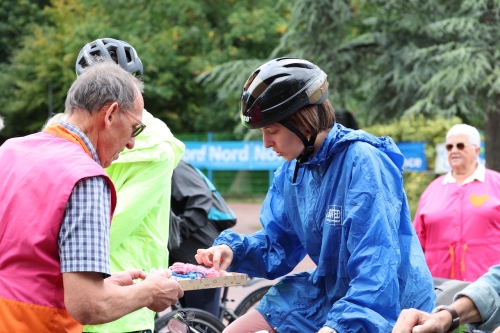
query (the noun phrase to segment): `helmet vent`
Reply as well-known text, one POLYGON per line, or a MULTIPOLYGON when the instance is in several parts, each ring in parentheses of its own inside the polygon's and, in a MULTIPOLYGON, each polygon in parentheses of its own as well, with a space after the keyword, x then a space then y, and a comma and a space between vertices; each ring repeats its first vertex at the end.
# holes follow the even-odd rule
POLYGON ((131 54, 130 49, 125 48, 125 53, 127 61, 129 64, 132 60, 132 58, 131 54))
POLYGON ((283 65, 283 67, 288 68, 306 68, 310 69, 314 68, 306 65, 308 64, 298 63, 293 63, 289 64, 283 65))
POLYGON ((254 80, 257 75, 259 74, 260 70, 256 71, 247 79, 247 80, 244 85, 244 89, 248 89, 254 80))
POLYGON ((291 60, 299 60, 299 58, 289 57, 283 57, 281 58, 277 58, 276 61, 291 60))
POLYGON ((110 49, 109 54, 112 60, 116 63, 118 63, 118 58, 115 50, 111 50, 110 49))
POLYGON ((82 58, 77 64, 78 64, 83 68, 87 67, 87 63, 85 59, 86 58, 82 58))
POLYGON ((291 76, 287 73, 282 73, 275 75, 268 78, 264 81, 265 83, 269 85, 279 78, 284 77, 291 76))

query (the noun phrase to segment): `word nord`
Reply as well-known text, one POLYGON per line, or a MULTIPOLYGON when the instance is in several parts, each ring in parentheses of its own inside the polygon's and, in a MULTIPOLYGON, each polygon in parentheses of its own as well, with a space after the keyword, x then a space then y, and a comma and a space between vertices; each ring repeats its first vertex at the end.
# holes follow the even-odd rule
POLYGON ((209 160, 216 162, 249 162, 250 150, 248 145, 244 145, 242 149, 234 148, 223 148, 220 146, 209 146, 209 160))

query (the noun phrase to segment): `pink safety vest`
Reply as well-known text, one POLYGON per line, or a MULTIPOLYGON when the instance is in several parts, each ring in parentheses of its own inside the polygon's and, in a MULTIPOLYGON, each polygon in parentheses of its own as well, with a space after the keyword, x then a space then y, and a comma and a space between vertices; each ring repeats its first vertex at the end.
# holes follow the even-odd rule
POLYGON ((7 332, 36 332, 40 333, 69 332, 81 332, 83 326, 70 316, 65 308, 63 282, 58 251, 58 236, 66 205, 75 184, 83 178, 94 176, 104 176, 110 185, 112 195, 111 210, 112 215, 116 204, 116 195, 113 184, 101 166, 94 161, 81 146, 81 139, 72 138, 62 126, 56 124, 49 133, 39 133, 6 141, 0 148, 0 316, 1 330, 7 332))

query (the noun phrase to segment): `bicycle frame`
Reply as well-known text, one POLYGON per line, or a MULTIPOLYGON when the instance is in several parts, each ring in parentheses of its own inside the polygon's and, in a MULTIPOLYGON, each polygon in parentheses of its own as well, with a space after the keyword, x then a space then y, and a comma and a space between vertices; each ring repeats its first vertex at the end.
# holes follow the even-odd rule
MULTIPOLYGON (((223 290, 219 307, 220 311, 219 312, 219 319, 222 321, 227 320, 228 323, 230 323, 237 319, 239 315, 235 313, 237 312, 232 310, 227 307, 227 302, 235 300, 229 300, 228 297, 229 287, 224 287, 223 290)), ((262 278, 250 277, 247 284, 242 286, 244 288, 249 287, 258 283, 262 281, 267 281, 266 279, 262 278)))
POLYGON ((167 327, 171 333, 202 333, 197 330, 190 324, 190 320, 194 319, 194 313, 186 313, 180 310, 168 323, 167 327))
POLYGON ((238 317, 233 310, 229 309, 226 304, 229 301, 228 296, 229 287, 224 287, 219 308, 219 318, 222 322, 225 319, 230 323, 236 319, 238 317))

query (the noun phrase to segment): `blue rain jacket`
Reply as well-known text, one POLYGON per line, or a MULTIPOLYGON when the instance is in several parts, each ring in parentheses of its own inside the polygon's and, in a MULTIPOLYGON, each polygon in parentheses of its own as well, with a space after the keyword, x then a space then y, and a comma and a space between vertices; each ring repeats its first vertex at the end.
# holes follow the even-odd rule
POLYGON ((413 227, 402 180, 404 157, 390 137, 376 137, 363 131, 353 131, 336 123, 314 157, 300 166, 296 183, 291 183, 296 162, 285 162, 277 171, 261 210, 260 219, 263 229, 252 235, 240 235, 226 229, 215 241, 213 245, 226 244, 234 250, 234 258, 229 270, 272 279, 287 275, 307 254, 317 266, 315 270, 284 276, 264 297, 257 309, 274 329, 280 332, 314 333, 324 326, 329 326, 341 333, 350 332, 386 333, 391 331, 402 309, 412 307, 431 312, 435 303, 433 281, 425 262, 424 255, 413 227))

